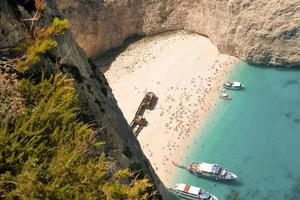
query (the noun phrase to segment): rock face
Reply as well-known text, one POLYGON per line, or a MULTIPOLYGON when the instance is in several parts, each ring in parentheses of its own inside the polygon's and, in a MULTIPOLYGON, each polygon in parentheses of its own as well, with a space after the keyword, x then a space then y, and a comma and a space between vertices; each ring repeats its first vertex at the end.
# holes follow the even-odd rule
POLYGON ((65 16, 71 20, 73 33, 77 42, 86 51, 89 56, 95 57, 109 49, 121 45, 126 38, 133 35, 151 35, 172 30, 186 30, 208 36, 213 43, 218 47, 221 52, 236 56, 250 63, 289 66, 300 66, 300 0, 294 0, 221 0, 137 0, 56 0, 59 7, 65 16))
MULTIPOLYGON (((55 38, 58 44, 56 48, 42 57, 38 66, 33 70, 29 72, 30 77, 40 73, 42 65, 44 73, 49 75, 53 74, 58 70, 62 71, 71 75, 75 80, 75 85, 81 105, 82 111, 79 117, 80 119, 95 123, 102 128, 104 133, 99 136, 103 139, 107 142, 107 148, 104 152, 118 161, 118 166, 123 167, 127 167, 133 163, 140 163, 145 171, 152 172, 151 166, 148 166, 148 162, 142 152, 139 144, 137 140, 133 135, 129 126, 117 104, 115 99, 105 77, 101 73, 96 71, 96 67, 89 61, 85 53, 77 44, 74 40, 70 31, 55 38)), ((26 1, 27 3, 20 1, 15 1, 1 0, 0 5, 0 56, 8 56, 2 54, 4 49, 16 46, 24 37, 27 31, 26 25, 22 21, 22 19, 30 18, 33 14, 34 10, 34 1, 26 1)), ((40 21, 41 24, 49 24, 55 16, 62 17, 57 8, 54 2, 47 1, 47 6, 40 21)))

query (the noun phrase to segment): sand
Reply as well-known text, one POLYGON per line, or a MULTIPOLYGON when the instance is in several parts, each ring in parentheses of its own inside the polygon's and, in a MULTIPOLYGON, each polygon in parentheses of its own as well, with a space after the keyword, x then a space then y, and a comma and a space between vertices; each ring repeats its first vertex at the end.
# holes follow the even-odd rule
POLYGON ((189 139, 194 135, 201 126, 203 120, 214 106, 217 98, 220 93, 222 84, 228 77, 229 73, 238 59, 230 56, 219 53, 216 47, 212 44, 208 38, 194 34, 188 34, 183 32, 179 32, 144 39, 132 44, 115 59, 105 74, 121 109, 125 117, 130 124, 140 103, 146 92, 152 91, 159 97, 155 110, 147 110, 144 115, 148 122, 148 126, 143 129, 138 136, 140 143, 145 154, 163 183, 168 186, 174 168, 172 161, 177 162, 188 148, 189 139))

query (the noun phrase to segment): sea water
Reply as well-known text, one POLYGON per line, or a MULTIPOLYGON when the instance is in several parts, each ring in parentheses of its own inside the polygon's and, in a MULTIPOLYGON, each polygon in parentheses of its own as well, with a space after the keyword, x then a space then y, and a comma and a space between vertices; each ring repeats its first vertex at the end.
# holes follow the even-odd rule
MULTIPOLYGON (((189 149, 182 158, 179 164, 186 165, 192 161, 198 161, 221 164, 225 169, 238 175, 238 179, 234 181, 221 181, 211 180, 194 176, 183 169, 177 168, 171 179, 171 185, 180 182, 202 187, 206 190, 216 195, 220 200, 227 199, 227 195, 234 191, 239 193, 240 200, 300 200, 300 70, 277 69, 273 68, 252 66, 244 63, 240 63, 231 75, 231 80, 240 80, 245 86, 245 90, 239 91, 227 91, 232 97, 231 101, 218 100, 217 105, 206 120, 196 136, 190 141, 189 149)), ((177 199, 172 194, 169 199, 177 199)))

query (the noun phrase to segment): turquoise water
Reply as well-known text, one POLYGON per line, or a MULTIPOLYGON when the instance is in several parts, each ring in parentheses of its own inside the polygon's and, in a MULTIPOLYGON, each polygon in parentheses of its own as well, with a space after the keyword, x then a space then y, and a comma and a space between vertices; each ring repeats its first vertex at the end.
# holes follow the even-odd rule
MULTIPOLYGON (((300 200, 300 80, 300 70, 281 70, 270 68, 254 67, 242 62, 231 75, 231 80, 241 80, 246 86, 245 91, 228 91, 233 98, 230 102, 219 100, 216 107, 199 132, 190 142, 190 149, 182 159, 180 163, 184 165, 190 161, 202 161, 220 164, 230 171, 236 173, 239 177, 238 181, 227 182, 223 182, 208 180, 194 176, 183 170, 178 168, 172 178, 172 183, 181 182, 199 186, 214 194, 220 199, 226 199, 226 195, 234 191, 238 192, 241 200, 300 200)), ((174 196, 170 199, 176 199, 174 196)))

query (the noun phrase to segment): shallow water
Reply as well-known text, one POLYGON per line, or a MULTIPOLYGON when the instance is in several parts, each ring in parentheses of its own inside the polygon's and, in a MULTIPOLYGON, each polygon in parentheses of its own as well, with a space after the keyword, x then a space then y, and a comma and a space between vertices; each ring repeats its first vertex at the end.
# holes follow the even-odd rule
MULTIPOLYGON (((300 200, 300 148, 300 70, 280 70, 272 68, 255 67, 244 63, 240 63, 236 70, 231 75, 232 80, 240 80, 246 85, 246 89, 242 91, 228 91, 233 98, 230 102, 219 100, 216 107, 199 132, 190 142, 190 149, 183 157, 179 164, 185 165, 191 161, 201 161, 221 164, 226 169, 235 173, 240 177, 237 181, 227 182, 223 182, 208 180, 194 176, 182 169, 177 168, 172 177, 172 184, 179 182, 188 183, 196 186, 200 186, 214 194, 220 199, 226 199, 226 196, 233 191, 238 191, 241 200, 251 200, 255 199, 260 200, 300 200)), ((176 199, 174 196, 169 199, 176 199)))

